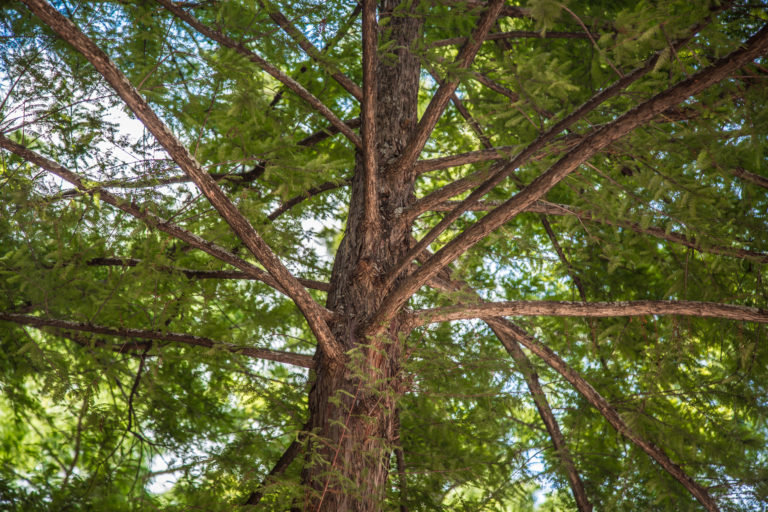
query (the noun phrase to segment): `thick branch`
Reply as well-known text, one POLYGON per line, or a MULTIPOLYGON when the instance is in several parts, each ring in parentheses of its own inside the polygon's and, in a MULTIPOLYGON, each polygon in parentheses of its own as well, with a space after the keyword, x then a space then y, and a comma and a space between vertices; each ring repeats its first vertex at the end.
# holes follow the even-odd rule
MULTIPOLYGON (((105 190, 86 186, 78 176, 60 165, 0 135, 0 147, 7 149, 25 160, 56 175, 75 186, 84 193, 99 195, 100 200, 121 210, 144 222, 149 226, 169 234, 193 247, 203 251, 217 259, 241 270, 251 278, 262 282, 287 295, 284 289, 271 275, 240 258, 224 248, 206 240, 152 213, 149 208, 128 201, 113 195, 105 190)), ((324 310, 324 316, 329 317, 332 313, 324 310)))
POLYGON ((307 55, 317 62, 329 69, 330 74, 339 84, 359 101, 363 100, 363 94, 359 86, 345 75, 334 65, 326 58, 322 54, 297 28, 293 26, 287 18, 274 6, 264 1, 259 2, 268 13, 271 19, 287 33, 300 47, 307 55))
MULTIPOLYGON (((613 97, 651 70, 657 63, 662 53, 657 53, 640 68, 622 77, 612 85, 594 96, 572 113, 551 127, 548 131, 541 135, 506 165, 494 171, 491 178, 487 180, 463 201, 422 238, 391 272, 387 282, 392 282, 409 266, 415 255, 427 247, 471 205, 480 199, 504 179, 526 162, 558 135, 606 100, 613 97)), ((470 178, 459 183, 451 184, 425 198, 421 202, 423 206, 447 199, 446 193, 454 193, 454 189, 467 189, 472 183, 470 178)), ((682 46, 699 30, 702 24, 694 26, 689 36, 676 43, 676 47, 682 46)), ((608 123, 609 127, 638 109, 635 109, 613 123, 608 123)), ((607 142, 598 148, 594 148, 593 154, 611 142, 607 142)), ((663 108, 649 116, 651 117, 667 109, 663 108)), ((602 130, 597 130, 591 137, 598 135, 602 130)), ((518 194, 511 201, 520 196, 528 192, 523 190, 523 194, 518 194)), ((589 135, 582 144, 590 142, 589 135)), ((572 155, 567 155, 557 165, 572 155)), ((672 102, 668 106, 676 104, 672 102)), ((555 182, 548 187, 554 186, 555 182)))
MULTIPOLYGON (((401 172, 411 167, 416 161, 439 119, 446 107, 459 82, 458 77, 441 84, 426 109, 416 128, 412 138, 392 168, 393 172, 401 172)), ((482 43, 499 14, 503 5, 503 0, 491 0, 487 9, 481 18, 477 27, 473 32, 467 44, 462 47, 453 64, 455 69, 462 70, 469 67, 480 48, 482 43)))
POLYGON ((252 358, 279 362, 307 368, 314 368, 314 361, 312 356, 291 353, 261 348, 239 346, 193 335, 179 333, 155 331, 131 328, 116 328, 85 323, 0 312, 0 320, 38 328, 51 327, 65 331, 87 332, 111 336, 165 341, 209 348, 220 348, 229 352, 244 355, 252 358))
MULTIPOLYGON (((320 346, 332 360, 340 360, 343 354, 340 346, 333 336, 327 324, 321 307, 312 298, 307 291, 285 267, 254 229, 250 223, 220 189, 214 180, 205 172, 183 144, 175 137, 128 80, 103 51, 99 48, 71 22, 43 0, 23 0, 29 8, 64 39, 82 53, 115 90, 127 105, 142 122, 185 173, 190 176, 198 187, 246 246, 294 301, 305 317, 320 346)), ((159 0, 173 10, 184 12, 167 0, 159 0)), ((337 119, 340 125, 349 130, 341 121, 337 119)))
MULTIPOLYGON (((747 41, 744 47, 719 60, 711 66, 648 100, 587 137, 575 148, 519 193, 477 222, 447 244, 384 299, 379 311, 370 322, 372 332, 380 330, 406 301, 414 293, 441 269, 497 228, 524 210, 545 194, 561 180, 584 162, 603 148, 648 121, 661 112, 723 79, 743 65, 764 53, 768 45, 768 25, 747 41)), ((445 217, 452 220, 448 223, 442 222, 423 239, 429 243, 461 213, 461 208, 445 217)), ((399 273, 426 245, 421 242, 409 252, 410 259, 401 263, 394 272, 399 273)), ((523 159, 517 157, 497 175, 503 176, 512 169, 516 168, 523 159)), ((461 204, 469 205, 480 199, 481 195, 474 193, 461 204)), ((490 190, 495 182, 495 177, 477 190, 490 190)), ((619 80, 627 80, 633 73, 619 80)), ((527 148, 520 156, 529 153, 527 148)))
POLYGON ((412 314, 412 325, 417 326, 438 322, 496 316, 548 316, 571 317, 607 317, 661 315, 677 315, 715 318, 762 323, 768 323, 768 310, 760 308, 710 302, 682 301, 646 301, 592 302, 588 303, 564 301, 517 301, 450 306, 418 311, 412 314))
MULTIPOLYGON (((286 86, 309 104, 350 140, 358 148, 363 146, 359 136, 348 127, 326 106, 300 84, 277 68, 247 48, 241 43, 234 40, 222 33, 205 25, 169 0, 155 0, 180 19, 205 36, 243 55, 286 86)), ((40 0, 29 0, 29 2, 40 2, 40 0)))

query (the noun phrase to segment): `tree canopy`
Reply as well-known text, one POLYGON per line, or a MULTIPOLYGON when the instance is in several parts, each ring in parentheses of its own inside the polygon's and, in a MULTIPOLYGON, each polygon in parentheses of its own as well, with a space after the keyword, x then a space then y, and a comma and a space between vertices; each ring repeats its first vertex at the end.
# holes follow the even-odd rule
POLYGON ((768 10, 765 2, 532 0, 527 4, 498 0, 299 0, 147 0, 83 1, 3 0, 0 11, 0 510, 386 510, 413 511, 768 510, 768 10))

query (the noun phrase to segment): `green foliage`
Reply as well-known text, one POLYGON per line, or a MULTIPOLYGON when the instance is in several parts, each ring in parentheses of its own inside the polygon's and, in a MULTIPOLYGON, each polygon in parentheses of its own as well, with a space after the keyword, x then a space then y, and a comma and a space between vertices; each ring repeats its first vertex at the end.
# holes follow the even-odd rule
MULTIPOLYGON (((194 334, 220 343, 209 348, 0 321, 0 510, 230 510, 258 487, 306 422, 312 372, 285 364, 258 361, 227 350, 226 344, 312 354, 316 344, 296 305, 269 286, 249 279, 197 279, 185 271, 215 272, 232 268, 106 205, 99 191, 108 190, 252 262, 241 242, 162 151, 86 61, 16 2, 0 2, 0 132, 80 174, 95 194, 80 193, 10 153, 0 153, 0 311, 111 327, 194 334)), ((616 142, 553 188, 545 199, 591 216, 549 216, 564 261, 535 213, 519 214, 456 261, 452 272, 490 300, 607 300, 696 300, 768 308, 768 259, 734 256, 738 249, 764 256, 768 251, 768 193, 757 183, 735 177, 738 169, 768 178, 767 62, 763 58, 616 142), (691 240, 696 249, 662 238, 659 232, 691 240)), ((111 57, 224 190, 295 276, 328 282, 349 209, 349 191, 343 187, 355 167, 354 147, 337 134, 310 146, 302 140, 328 127, 322 116, 241 55, 202 37, 151 1, 55 3, 111 57), (307 199, 274 220, 269 215, 286 202, 328 182, 340 186, 307 199)), ((715 496, 724 510, 765 510, 768 505, 768 346, 764 324, 659 316, 603 319, 541 318, 520 322, 603 394, 637 433, 661 447, 715 496)), ((661 51, 654 70, 583 118, 486 198, 506 201, 567 153, 570 143, 735 49, 767 20, 761 6, 736 5, 723 13, 708 2, 530 1, 526 17, 501 17, 493 31, 583 32, 581 21, 594 38, 527 38, 485 43, 473 68, 515 96, 499 94, 463 72, 457 95, 491 141, 512 156, 598 91, 661 51), (711 17, 689 44, 673 51, 670 45, 711 17)), ((384 510, 396 510, 403 499, 410 510, 576 510, 565 473, 519 371, 491 331, 478 320, 419 329, 402 341, 408 390, 399 400, 408 494, 402 498, 395 456, 384 510)), ((245 44, 296 80, 345 120, 359 116, 359 106, 329 75, 333 67, 362 84, 359 17, 350 20, 356 1, 274 2, 318 49, 327 46, 325 67, 314 63, 271 20, 258 1, 184 2, 197 18, 245 44)), ((700 510, 685 489, 618 433, 550 367, 532 359, 596 510, 700 510)), ((423 16, 422 32, 414 53, 441 76, 450 75, 458 46, 434 46, 438 40, 470 36, 482 12, 471 2, 420 2, 414 10, 401 6, 391 16, 423 16)), ((449 106, 424 149, 422 160, 482 149, 479 139, 457 111, 449 106)), ((302 497, 300 458, 264 488, 263 510, 285 510, 302 497)), ((491 164, 482 163, 424 173, 413 192, 420 198, 491 164)), ((445 295, 425 288, 409 304, 417 309, 473 300, 461 293, 445 295)), ((432 245, 435 251, 486 214, 467 212, 432 245)), ((396 49, 388 36, 391 19, 380 19, 379 58, 396 63, 396 49)), ((417 239, 439 222, 441 213, 425 212, 413 224, 417 239)), ((423 72, 419 102, 422 113, 439 85, 423 72)), ((321 303, 326 293, 311 291, 321 303)))

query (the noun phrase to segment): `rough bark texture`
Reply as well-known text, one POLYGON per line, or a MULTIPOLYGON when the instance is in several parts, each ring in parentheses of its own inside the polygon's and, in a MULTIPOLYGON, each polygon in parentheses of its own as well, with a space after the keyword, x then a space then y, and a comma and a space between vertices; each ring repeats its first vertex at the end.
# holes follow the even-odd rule
MULTIPOLYGON (((318 351, 316 358, 316 375, 309 397, 311 444, 303 475, 308 490, 303 509, 335 511, 345 510, 366 511, 380 510, 389 471, 389 460, 396 432, 395 401, 399 391, 399 343, 388 335, 399 331, 396 319, 383 335, 374 339, 361 338, 357 330, 377 309, 384 295, 382 274, 407 252, 409 241, 409 226, 397 213, 411 204, 414 175, 412 169, 396 174, 385 172, 385 168, 401 154, 416 123, 419 62, 407 50, 418 33, 420 19, 409 17, 393 17, 388 26, 396 47, 397 62, 381 59, 376 69, 377 99, 376 133, 377 161, 376 177, 379 229, 370 229, 365 221, 365 179, 363 155, 359 153, 351 189, 351 202, 345 236, 336 256, 326 307, 348 319, 333 324, 333 333, 350 355, 347 365, 335 364, 318 351)), ((397 1, 385 0, 380 6, 380 19, 397 5, 397 1)))

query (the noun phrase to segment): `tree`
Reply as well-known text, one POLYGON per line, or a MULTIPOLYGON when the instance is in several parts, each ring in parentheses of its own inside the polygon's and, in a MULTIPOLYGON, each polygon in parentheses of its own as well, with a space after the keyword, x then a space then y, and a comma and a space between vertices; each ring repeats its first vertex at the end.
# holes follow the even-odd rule
POLYGON ((157 1, 56 2, 25 0, 1 3, 2 55, 0 250, 3 401, 0 504, 14 510, 230 509, 235 504, 262 510, 664 510, 758 510, 768 506, 767 304, 768 220, 767 12, 761 3, 533 1, 528 7, 477 1, 187 2, 157 1))

